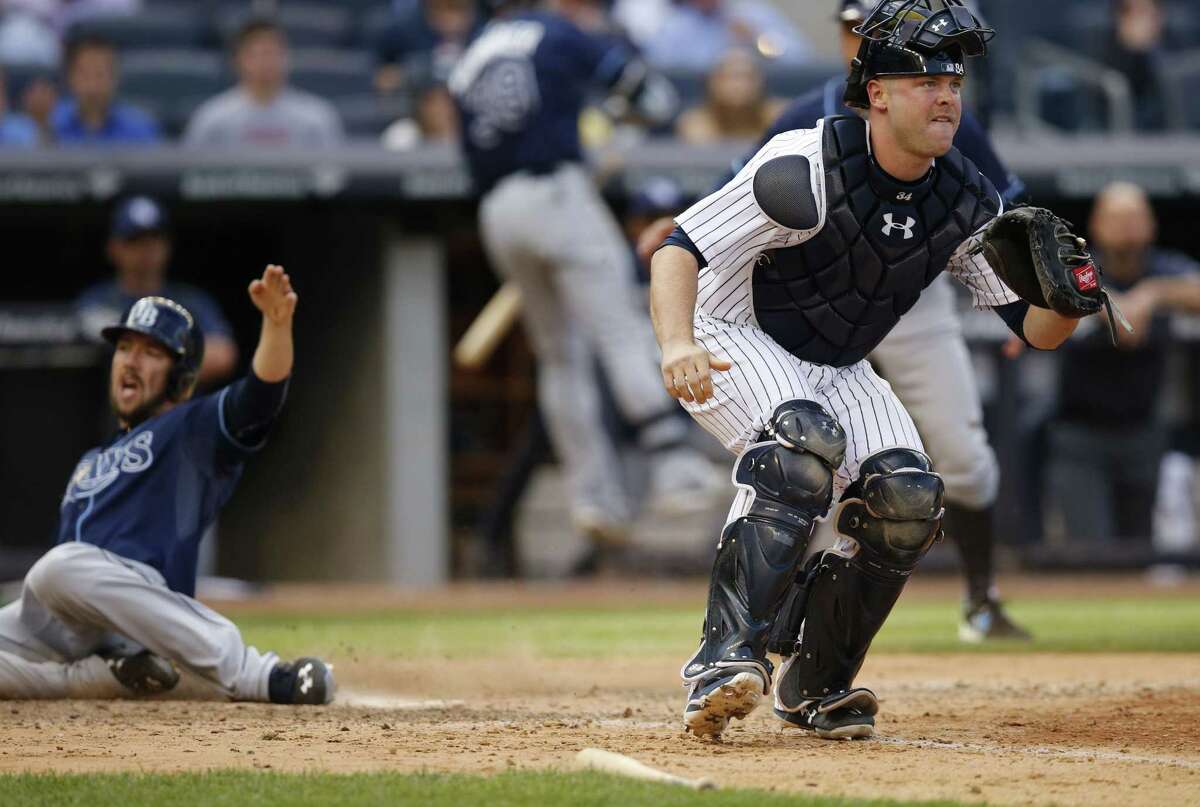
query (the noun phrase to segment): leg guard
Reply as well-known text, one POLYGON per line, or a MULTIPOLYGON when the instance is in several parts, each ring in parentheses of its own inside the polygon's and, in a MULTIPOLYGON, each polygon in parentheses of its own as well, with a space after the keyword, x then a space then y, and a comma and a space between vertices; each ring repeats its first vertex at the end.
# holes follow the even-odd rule
POLYGON ((944 488, 926 456, 912 449, 888 449, 864 460, 859 478, 847 491, 837 514, 837 529, 841 538, 836 546, 808 562, 805 577, 803 615, 793 656, 782 667, 775 708, 784 713, 799 712, 806 704, 849 689, 873 639, 891 611, 913 569, 940 534, 944 488))
POLYGON ((834 418, 813 401, 791 401, 777 408, 765 437, 772 438, 748 448, 738 460, 733 478, 749 501, 742 514, 725 527, 713 569, 703 637, 699 650, 681 671, 685 682, 692 684, 724 675, 731 668, 751 668, 762 676, 765 691, 770 688, 771 668, 766 656, 772 623, 784 597, 795 580, 798 565, 804 555, 815 519, 827 511, 832 497, 833 471, 841 464, 845 449, 845 434, 834 418))

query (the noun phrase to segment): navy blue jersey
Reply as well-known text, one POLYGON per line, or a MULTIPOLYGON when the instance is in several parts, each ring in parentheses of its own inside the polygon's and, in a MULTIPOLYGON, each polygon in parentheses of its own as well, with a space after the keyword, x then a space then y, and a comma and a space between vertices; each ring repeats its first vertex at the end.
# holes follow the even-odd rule
POLYGON ((525 171, 536 174, 549 173, 562 163, 584 161, 577 123, 589 89, 614 87, 635 55, 627 46, 615 38, 588 34, 556 14, 530 11, 491 22, 470 46, 451 75, 449 87, 458 105, 462 122, 462 143, 477 192, 484 193, 510 174, 525 171))
MULTIPOLYGON (((845 88, 845 79, 832 78, 823 85, 801 96, 791 103, 774 123, 754 152, 747 155, 736 167, 740 168, 774 137, 788 131, 814 128, 818 120, 836 115, 850 114, 842 101, 845 88)), ((999 191, 1007 206, 1025 192, 1025 185, 1002 164, 980 122, 965 109, 953 145, 977 166, 999 191)), ((727 175, 720 184, 720 188, 733 178, 736 171, 727 175)))
POLYGON ((107 445, 89 450, 76 465, 61 503, 58 542, 81 541, 93 544, 125 558, 143 562, 160 571, 171 589, 189 595, 194 594, 198 547, 201 537, 231 495, 241 474, 245 458, 262 445, 247 445, 235 439, 227 421, 226 398, 237 390, 236 384, 201 398, 185 402, 121 434, 107 445))

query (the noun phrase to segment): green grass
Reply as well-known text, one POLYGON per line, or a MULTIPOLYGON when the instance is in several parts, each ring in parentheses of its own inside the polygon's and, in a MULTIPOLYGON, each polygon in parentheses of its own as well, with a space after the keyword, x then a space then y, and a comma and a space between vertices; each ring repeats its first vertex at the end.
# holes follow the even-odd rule
MULTIPOLYGON (((682 656, 691 651, 698 636, 702 601, 693 607, 609 607, 590 609, 454 611, 450 613, 398 611, 332 616, 300 614, 266 616, 233 614, 248 642, 290 656, 313 652, 353 658, 396 659, 430 657, 524 656, 558 658, 595 658, 645 654, 682 656)), ((1139 599, 1022 600, 1011 605, 1011 613, 1036 634, 1034 643, 989 645, 977 649, 960 644, 956 637, 958 603, 921 600, 900 603, 876 641, 874 652, 1133 652, 1200 652, 1200 598, 1172 598, 1139 599)))
POLYGON ((788 795, 742 790, 696 792, 676 787, 643 783, 598 774, 506 773, 492 777, 422 774, 411 775, 391 774, 277 774, 250 772, 220 771, 207 773, 172 775, 111 774, 101 775, 30 775, 0 776, 0 804, 27 807, 119 805, 123 807, 174 807, 235 805, 239 807, 335 807, 339 805, 420 805, 424 807, 457 807, 461 805, 485 805, 492 807, 567 805, 574 807, 599 807, 603 805, 662 807, 924 807, 958 807, 958 803, 942 801, 903 802, 788 795))

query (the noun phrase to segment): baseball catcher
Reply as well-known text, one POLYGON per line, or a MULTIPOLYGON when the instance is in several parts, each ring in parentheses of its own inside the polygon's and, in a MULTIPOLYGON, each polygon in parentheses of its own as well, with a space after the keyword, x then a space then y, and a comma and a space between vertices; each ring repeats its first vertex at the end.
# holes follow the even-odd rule
POLYGON ((1034 214, 1021 243, 1017 226, 1030 213, 1003 214, 1004 202, 989 179, 952 145, 960 121, 967 59, 984 55, 993 33, 959 0, 881 0, 855 31, 863 38, 843 99, 866 115, 824 117, 815 128, 785 132, 772 139, 726 186, 686 211, 652 263, 652 314, 661 348, 663 382, 698 422, 738 455, 732 475, 739 490, 718 543, 699 648, 680 671, 689 692, 683 715, 685 728, 699 736, 717 736, 774 690, 776 716, 786 724, 833 740, 872 736, 878 699, 854 682, 872 642, 920 561, 941 534, 945 488, 907 410, 865 359, 943 271, 967 287, 978 307, 994 309, 1014 333, 1036 349, 1054 349, 1073 333, 1080 317, 1100 310, 1105 298, 1098 267, 1064 223, 1034 214), (1031 267, 1043 296, 1026 298, 1009 287, 1031 267), (831 547, 812 541, 815 524, 826 517, 835 525, 836 539, 831 547), (784 658, 777 673, 768 652, 784 658))
POLYGON ((109 385, 111 405, 120 428, 107 444, 87 452, 77 464, 62 499, 57 545, 40 558, 26 575, 20 599, 0 609, 0 698, 111 698, 172 690, 183 669, 214 685, 228 699, 293 704, 328 704, 335 692, 330 666, 315 657, 287 663, 244 643, 235 624, 194 599, 198 542, 234 491, 246 460, 261 448, 283 404, 293 363, 292 321, 298 298, 281 266, 269 266, 249 287, 250 300, 262 313, 261 335, 248 375, 213 395, 191 398, 203 354, 203 338, 190 311, 170 299, 148 296, 137 301, 120 322, 104 329, 102 336, 114 346, 109 385))

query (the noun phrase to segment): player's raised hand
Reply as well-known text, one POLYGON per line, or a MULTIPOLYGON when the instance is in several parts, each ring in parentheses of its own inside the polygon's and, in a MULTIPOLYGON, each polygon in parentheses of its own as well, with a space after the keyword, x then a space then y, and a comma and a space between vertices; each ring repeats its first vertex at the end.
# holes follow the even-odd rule
POLYGON ((731 369, 732 363, 712 354, 691 340, 663 344, 662 377, 667 390, 673 397, 689 402, 702 403, 714 396, 711 375, 712 371, 725 371, 731 369))
POLYGON ((264 271, 262 277, 251 282, 248 290, 253 303, 263 314, 266 319, 277 325, 285 325, 291 322, 299 298, 292 288, 289 277, 280 265, 268 265, 264 271))

